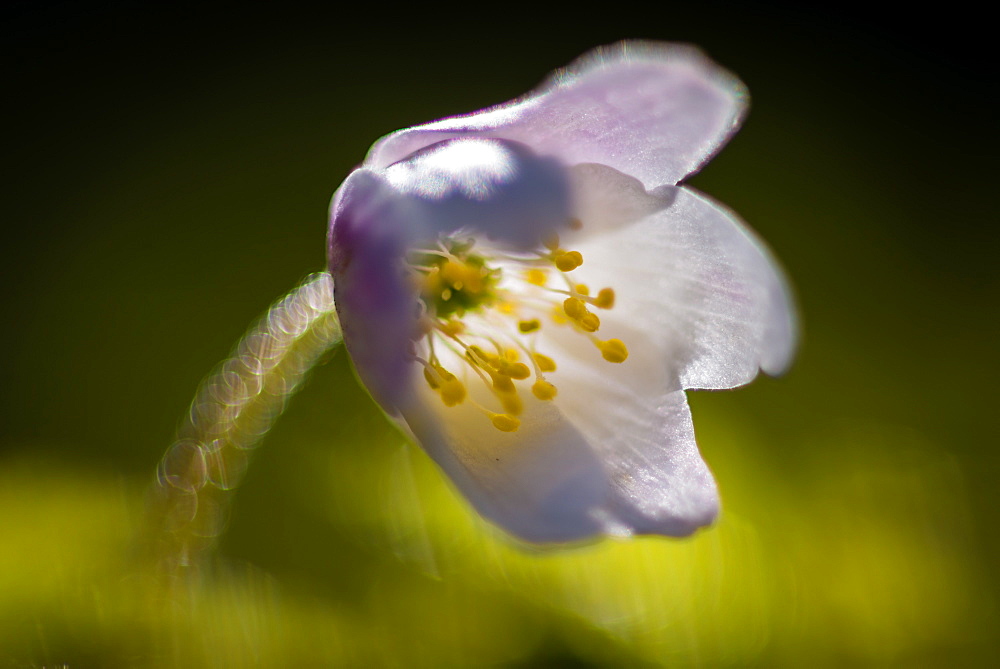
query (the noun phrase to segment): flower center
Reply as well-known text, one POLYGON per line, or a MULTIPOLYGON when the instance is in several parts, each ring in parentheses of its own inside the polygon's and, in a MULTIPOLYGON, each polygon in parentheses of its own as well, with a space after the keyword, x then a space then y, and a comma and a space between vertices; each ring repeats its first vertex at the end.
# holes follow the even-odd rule
MULTIPOLYGON (((537 349, 541 332, 548 327, 566 327, 591 340, 606 362, 623 363, 629 352, 620 339, 601 340, 596 334, 602 324, 591 308, 608 310, 614 306, 615 294, 611 287, 601 288, 594 296, 585 284, 576 282, 575 271, 585 263, 581 252, 564 249, 555 235, 535 249, 515 254, 478 248, 473 237, 459 233, 439 240, 435 248, 413 250, 407 262, 420 298, 420 339, 427 347, 414 356, 424 368, 424 380, 449 408, 468 401, 487 416, 496 429, 511 433, 520 427, 519 415, 523 412, 522 391, 530 385, 530 393, 541 402, 555 399, 558 389, 547 377, 558 369, 556 360, 537 349), (469 397, 466 384, 482 382, 501 410, 495 411, 469 397)), ((571 226, 577 230, 582 224, 575 220, 571 226)))

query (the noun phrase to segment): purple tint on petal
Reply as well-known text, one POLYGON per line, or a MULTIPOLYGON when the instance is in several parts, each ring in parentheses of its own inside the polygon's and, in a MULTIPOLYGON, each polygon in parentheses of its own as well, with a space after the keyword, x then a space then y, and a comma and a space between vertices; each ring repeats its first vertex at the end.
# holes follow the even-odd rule
POLYGON ((336 307, 343 327, 344 342, 361 379, 385 410, 392 412, 408 388, 418 304, 417 296, 406 275, 405 258, 413 248, 435 247, 440 235, 450 235, 460 230, 481 234, 500 244, 523 249, 537 246, 541 240, 570 223, 570 197, 566 170, 555 160, 539 157, 522 144, 500 140, 471 139, 445 142, 431 146, 383 170, 361 168, 351 174, 333 197, 328 244, 328 265, 334 278, 336 307))
POLYGON ((367 175, 356 173, 357 178, 348 180, 335 197, 329 239, 330 270, 334 280, 334 297, 344 339, 357 373, 376 401, 390 414, 409 390, 409 369, 412 364, 410 349, 415 331, 417 301, 401 267, 406 249, 399 238, 388 233, 384 226, 369 221, 392 207, 374 207, 372 194, 379 190, 367 182, 367 175))
POLYGON ((647 188, 677 183, 701 168, 738 129, 747 108, 748 96, 742 83, 694 48, 682 45, 658 45, 640 42, 625 42, 595 50, 551 77, 540 89, 523 99, 464 116, 451 118, 393 133, 373 145, 365 164, 382 168, 430 144, 449 138, 468 136, 497 137, 524 142, 541 155, 555 156, 568 165, 587 162, 604 164, 640 179, 647 188))

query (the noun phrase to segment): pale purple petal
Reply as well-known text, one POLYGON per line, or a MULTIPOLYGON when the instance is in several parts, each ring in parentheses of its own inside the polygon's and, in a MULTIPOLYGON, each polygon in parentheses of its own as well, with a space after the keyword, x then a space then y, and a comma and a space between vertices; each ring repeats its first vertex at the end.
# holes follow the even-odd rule
POLYGON ((361 170, 352 173, 335 195, 331 209, 331 225, 329 235, 329 267, 334 280, 334 297, 345 343, 360 379, 383 408, 392 413, 408 387, 406 382, 412 365, 409 352, 415 329, 416 303, 412 288, 406 279, 401 266, 406 250, 406 235, 396 231, 399 222, 405 219, 405 205, 374 174, 361 170))
POLYGON ((568 165, 594 161, 637 177, 648 188, 677 183, 697 170, 715 154, 739 126, 747 108, 747 91, 737 79, 714 64, 695 48, 683 45, 662 45, 640 42, 626 42, 595 50, 552 78, 528 97, 487 110, 403 130, 383 138, 370 150, 365 165, 382 168, 421 148, 444 139, 470 136, 506 138, 530 145, 538 154, 555 156, 568 165))

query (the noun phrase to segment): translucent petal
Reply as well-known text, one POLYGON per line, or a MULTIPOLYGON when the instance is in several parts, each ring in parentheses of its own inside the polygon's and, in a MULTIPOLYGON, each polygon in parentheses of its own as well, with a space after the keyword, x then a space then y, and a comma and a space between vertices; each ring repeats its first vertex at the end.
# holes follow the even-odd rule
POLYGON ((761 368, 769 374, 781 374, 789 364, 796 345, 796 320, 788 286, 779 267, 763 243, 730 211, 687 187, 662 187, 649 194, 634 179, 599 165, 581 165, 572 170, 583 229, 576 245, 586 259, 587 281, 593 285, 614 287, 616 294, 615 315, 637 331, 628 336, 650 338, 660 347, 661 362, 684 388, 723 389, 749 383, 761 368))
POLYGON ((625 42, 592 51, 565 70, 556 72, 541 88, 524 98, 494 108, 403 130, 385 137, 373 146, 364 164, 382 168, 430 144, 453 137, 484 136, 505 138, 529 144, 537 153, 556 157, 569 165, 586 162, 601 163, 637 177, 648 188, 677 183, 705 164, 740 126, 749 99, 743 84, 691 46, 625 42))
MULTIPOLYGON (((692 420, 684 391, 637 392, 635 385, 609 381, 607 369, 596 363, 586 368, 574 368, 575 374, 563 376, 560 387, 566 389, 559 404, 561 411, 598 451, 607 473, 611 494, 602 509, 603 531, 611 535, 656 534, 670 536, 685 536, 713 522, 720 508, 714 479, 700 455, 695 440, 692 420)), ((656 360, 644 361, 632 345, 629 360, 621 364, 636 368, 656 360)))
POLYGON ((516 537, 537 544, 574 542, 602 533, 601 509, 608 499, 608 484, 603 464, 578 430, 555 409, 552 403, 527 399, 518 432, 501 432, 490 425, 489 419, 468 403, 455 407, 445 408, 437 398, 418 391, 412 403, 402 409, 402 414, 415 439, 448 475, 479 513, 516 537))
POLYGON ((608 479, 609 493, 599 512, 603 533, 620 535, 643 534, 685 536, 715 520, 719 506, 715 483, 696 446, 692 421, 684 392, 680 389, 675 371, 664 361, 662 341, 640 321, 632 320, 628 312, 619 311, 617 303, 611 311, 601 311, 600 339, 618 338, 626 344, 630 356, 622 363, 607 363, 590 340, 567 328, 548 328, 547 338, 539 343, 557 359, 560 367, 550 378, 560 389, 555 405, 566 418, 600 457, 608 479))
MULTIPOLYGON (((562 327, 540 341, 559 361, 559 370, 548 377, 560 387, 555 402, 538 402, 527 396, 520 430, 509 434, 491 428, 486 417, 469 404, 447 408, 431 393, 418 391, 402 414, 417 441, 451 478, 480 514, 519 538, 538 544, 574 542, 600 535, 658 534, 683 537, 714 520, 719 509, 714 479, 699 455, 684 392, 668 389, 674 382, 662 364, 660 349, 650 341, 631 339, 629 360, 617 366, 604 361, 589 340, 562 327)), ((627 336, 627 328, 608 327, 610 336, 627 336)), ((477 400, 488 405, 490 400, 481 393, 477 400)))

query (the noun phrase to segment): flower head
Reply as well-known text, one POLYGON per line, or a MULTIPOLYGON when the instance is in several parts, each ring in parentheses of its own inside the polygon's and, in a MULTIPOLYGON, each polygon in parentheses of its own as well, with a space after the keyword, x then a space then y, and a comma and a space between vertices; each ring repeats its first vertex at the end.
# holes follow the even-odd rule
POLYGON ((760 369, 775 375, 787 368, 795 345, 794 318, 785 282, 766 249, 731 212, 680 183, 699 169, 736 130, 745 112, 747 95, 739 82, 690 47, 628 42, 593 51, 527 97, 490 109, 399 131, 378 141, 333 197, 328 258, 344 337, 358 375, 381 406, 408 430, 483 515, 521 539, 538 543, 575 541, 599 534, 687 534, 713 521, 719 509, 715 482, 699 454, 684 389, 729 388, 748 383, 760 369))

